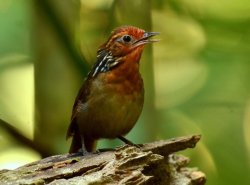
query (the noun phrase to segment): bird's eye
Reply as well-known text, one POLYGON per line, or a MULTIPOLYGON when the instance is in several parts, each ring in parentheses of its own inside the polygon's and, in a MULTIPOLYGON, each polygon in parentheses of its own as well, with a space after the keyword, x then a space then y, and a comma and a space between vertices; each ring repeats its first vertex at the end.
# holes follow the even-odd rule
POLYGON ((131 36, 127 35, 124 35, 122 38, 123 41, 127 43, 131 41, 132 40, 131 36))

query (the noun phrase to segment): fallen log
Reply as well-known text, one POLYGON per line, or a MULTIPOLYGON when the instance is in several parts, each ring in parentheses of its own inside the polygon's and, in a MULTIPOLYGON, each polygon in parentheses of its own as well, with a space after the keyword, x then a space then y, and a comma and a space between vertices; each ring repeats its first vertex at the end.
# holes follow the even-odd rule
POLYGON ((35 162, 25 165, 14 170, 4 170, 0 171, 0 184, 48 184, 55 185, 78 184, 93 184, 97 185, 102 184, 128 184, 132 185, 136 184, 175 185, 201 185, 205 184, 206 180, 205 174, 201 172, 196 168, 188 168, 187 166, 190 160, 184 156, 175 154, 175 152, 189 148, 193 148, 200 139, 201 135, 191 135, 193 136, 188 136, 154 142, 140 145, 140 148, 126 145, 119 147, 109 151, 95 153, 85 156, 81 156, 81 153, 56 155, 57 156, 51 156, 35 162))

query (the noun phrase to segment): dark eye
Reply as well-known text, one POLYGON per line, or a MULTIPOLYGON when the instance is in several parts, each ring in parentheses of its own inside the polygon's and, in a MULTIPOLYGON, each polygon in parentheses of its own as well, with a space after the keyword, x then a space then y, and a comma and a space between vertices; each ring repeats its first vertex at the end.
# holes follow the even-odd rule
POLYGON ((131 36, 127 35, 124 35, 122 38, 123 41, 127 43, 131 41, 132 40, 131 36))

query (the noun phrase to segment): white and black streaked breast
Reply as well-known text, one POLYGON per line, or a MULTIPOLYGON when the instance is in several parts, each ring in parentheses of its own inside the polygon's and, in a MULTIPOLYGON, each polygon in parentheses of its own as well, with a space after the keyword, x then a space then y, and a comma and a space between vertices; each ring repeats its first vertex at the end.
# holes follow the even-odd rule
POLYGON ((90 77, 94 77, 99 73, 101 73, 109 71, 115 67, 120 63, 120 61, 118 57, 114 57, 111 52, 104 49, 102 49, 98 51, 97 56, 97 60, 89 74, 90 77))

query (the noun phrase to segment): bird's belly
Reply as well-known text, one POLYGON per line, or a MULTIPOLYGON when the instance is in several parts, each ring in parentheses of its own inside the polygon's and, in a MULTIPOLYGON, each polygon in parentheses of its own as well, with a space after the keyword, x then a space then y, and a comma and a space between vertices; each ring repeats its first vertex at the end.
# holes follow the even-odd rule
POLYGON ((106 96, 105 93, 101 93, 93 99, 89 105, 87 105, 87 109, 81 112, 78 122, 79 127, 83 135, 89 137, 98 139, 99 138, 115 138, 115 137, 127 134, 133 127, 138 119, 141 113, 143 105, 143 92, 133 92, 132 94, 122 95, 118 95, 117 93, 111 94, 109 92, 109 96, 106 96))

